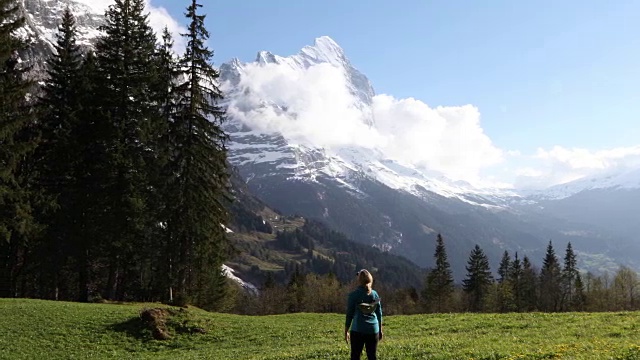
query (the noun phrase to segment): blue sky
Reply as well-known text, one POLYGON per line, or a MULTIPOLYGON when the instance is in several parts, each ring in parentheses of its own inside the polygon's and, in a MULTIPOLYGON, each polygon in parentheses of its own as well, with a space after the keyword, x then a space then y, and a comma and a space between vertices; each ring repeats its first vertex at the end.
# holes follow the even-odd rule
MULTIPOLYGON (((499 147, 527 152, 555 145, 571 147, 601 148, 636 145, 640 140, 640 1, 607 1, 423 1, 419 0, 399 1, 308 1, 274 0, 270 1, 204 1, 216 64, 237 56, 244 61, 252 60, 258 50, 267 50, 280 55, 294 54, 318 36, 329 35, 341 45, 354 65, 369 77, 378 93, 387 93, 399 97, 415 97, 432 106, 473 104, 481 110, 484 130, 499 147)), ((154 4, 166 7, 180 22, 182 9, 176 0, 153 0, 154 4)))
MULTIPOLYGON (((492 170, 494 175, 516 171, 518 166, 537 166, 531 158, 553 160, 542 173, 581 169, 566 157, 574 157, 595 163, 594 168, 603 168, 602 161, 619 164, 618 158, 610 159, 613 150, 628 151, 636 158, 640 144, 640 1, 625 0, 607 1, 542 0, 538 1, 496 0, 492 1, 354 0, 331 0, 205 1, 203 11, 208 14, 207 22, 211 35, 210 47, 216 51, 214 61, 217 65, 234 57, 251 62, 260 49, 284 56, 294 54, 320 36, 328 35, 341 46, 352 63, 370 79, 377 93, 402 98, 413 97, 433 107, 472 104, 480 110, 482 129, 497 148, 524 155, 492 170)), ((164 7, 178 22, 184 22, 183 11, 190 0, 150 0, 153 7, 164 7)))

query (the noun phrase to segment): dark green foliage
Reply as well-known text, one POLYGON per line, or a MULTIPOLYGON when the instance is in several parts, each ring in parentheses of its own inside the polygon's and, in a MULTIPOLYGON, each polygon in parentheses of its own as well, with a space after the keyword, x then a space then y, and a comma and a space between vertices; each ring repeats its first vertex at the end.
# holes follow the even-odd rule
POLYGON ((34 117, 27 100, 27 94, 33 83, 25 79, 27 69, 19 61, 19 52, 25 48, 25 44, 14 36, 15 31, 23 25, 25 19, 18 14, 18 2, 13 0, 0 0, 0 296, 15 296, 18 292, 18 276, 24 267, 30 244, 37 238, 41 228, 33 217, 33 207, 37 191, 31 182, 31 169, 27 157, 36 146, 37 142, 33 131, 34 117))
POLYGON ((537 294, 538 282, 538 276, 529 259, 526 255, 523 260, 523 267, 520 285, 520 293, 521 309, 524 311, 533 311, 537 309, 537 304, 538 298, 537 294))
POLYGON ((145 13, 143 0, 116 0, 106 11, 106 24, 100 28, 105 34, 96 45, 98 93, 95 100, 99 105, 99 121, 104 129, 102 142, 106 151, 104 175, 101 182, 104 199, 102 203, 106 210, 99 221, 106 228, 97 243, 106 263, 106 282, 103 286, 102 296, 111 299, 123 299, 129 294, 146 288, 146 284, 138 282, 141 278, 135 274, 142 272, 149 264, 141 259, 151 247, 151 229, 158 224, 157 214, 149 202, 152 185, 150 173, 154 166, 157 132, 161 123, 153 90, 156 79, 153 71, 156 40, 145 13))
POLYGON ((539 305, 541 311, 552 312, 561 310, 561 299, 562 295, 561 280, 561 270, 551 241, 549 241, 546 254, 544 259, 542 268, 540 274, 540 290, 539 305))
POLYGON ((587 297, 582 279, 582 276, 578 273, 575 279, 574 286, 575 293, 574 294, 569 308, 573 311, 584 311, 587 301, 587 297))
POLYGON ((193 0, 187 10, 186 17, 190 22, 187 33, 182 35, 187 41, 186 52, 179 62, 178 73, 181 80, 175 87, 175 108, 172 114, 169 129, 169 149, 171 156, 168 165, 172 177, 169 181, 168 191, 170 195, 167 222, 171 245, 177 250, 176 267, 176 289, 181 302, 192 298, 195 303, 212 304, 212 296, 223 296, 226 287, 218 280, 220 276, 219 269, 230 250, 222 224, 227 224, 227 212, 224 206, 229 176, 226 160, 226 146, 227 136, 220 127, 224 117, 224 109, 217 104, 223 97, 216 83, 219 73, 211 64, 213 52, 204 45, 209 36, 204 24, 205 15, 199 14, 200 4, 193 0))
POLYGON ((514 259, 510 265, 508 275, 509 283, 511 286, 512 302, 511 307, 516 311, 522 311, 523 307, 523 285, 522 287, 523 268, 522 263, 518 257, 517 251, 514 256, 514 259))
POLYGON ((98 96, 97 78, 98 78, 96 58, 93 52, 88 52, 85 57, 80 70, 79 85, 80 103, 81 107, 79 116, 80 120, 76 131, 78 135, 76 140, 78 148, 74 173, 77 193, 75 194, 77 207, 73 214, 77 231, 71 239, 77 274, 77 299, 81 301, 89 301, 91 296, 96 296, 99 289, 97 275, 93 271, 99 255, 98 246, 106 225, 101 221, 108 198, 104 194, 103 174, 108 173, 108 155, 105 142, 103 138, 106 124, 97 115, 101 109, 95 101, 98 96))
POLYGON ((510 281, 510 270, 512 266, 512 262, 509 253, 505 250, 501 259, 498 270, 498 281, 496 289, 496 306, 498 311, 502 312, 513 311, 514 309, 514 300, 513 287, 510 281))
POLYGON ((56 36, 55 53, 51 55, 47 62, 47 75, 39 102, 39 118, 38 129, 41 140, 33 156, 35 181, 43 191, 43 199, 39 208, 41 222, 47 224, 47 229, 34 257, 41 260, 39 264, 40 276, 38 293, 43 297, 54 298, 77 298, 74 288, 65 288, 68 278, 73 271, 70 267, 72 253, 79 240, 78 218, 83 211, 79 206, 79 197, 85 189, 79 187, 76 169, 81 158, 80 137, 85 134, 79 134, 82 106, 81 102, 82 96, 82 52, 76 43, 77 33, 74 15, 66 8, 56 36))
POLYGON ((463 289, 468 297, 467 305, 469 310, 475 312, 481 311, 485 309, 486 302, 486 298, 493 282, 493 276, 492 276, 488 259, 481 248, 476 243, 476 245, 469 255, 468 264, 466 268, 467 272, 467 276, 463 281, 463 289))
POLYGON ((511 259, 509 253, 505 250, 501 259, 498 270, 498 282, 501 283, 505 281, 508 277, 509 269, 511 265, 511 259))
MULTIPOLYGON (((1 289, 3 294, 67 299, 170 300, 171 289, 179 287, 178 295, 209 309, 216 309, 223 299, 228 280, 220 271, 223 259, 230 250, 225 240, 223 224, 227 224, 224 193, 227 186, 225 135, 219 127, 223 110, 214 103, 221 97, 214 83, 217 73, 208 62, 212 54, 204 45, 208 35, 203 26, 204 16, 196 13, 198 6, 194 1, 187 14, 191 22, 188 35, 189 47, 179 66, 172 51, 172 40, 166 29, 161 44, 157 43, 144 9, 145 0, 117 0, 107 9, 103 33, 95 47, 95 53, 82 54, 75 42, 76 32, 73 16, 66 10, 59 30, 55 52, 48 61, 49 69, 39 102, 37 126, 30 126, 25 97, 29 84, 21 79, 24 71, 16 60, 17 51, 21 45, 9 35, 22 23, 3 21, 17 10, 5 11, 11 3, 2 0, 1 55, 3 63, 0 93, 2 100, 0 151, 2 166, 0 230, 1 289), (39 229, 32 219, 32 202, 37 200, 37 218, 47 225, 43 238, 36 236, 39 229), (26 146, 31 134, 40 134, 40 147, 30 156, 35 143, 26 146), (16 274, 22 270, 22 288, 18 292, 16 274), (27 191, 29 186, 43 190, 37 193, 27 191)), ((265 231, 271 230, 263 223, 252 227, 265 231)))
POLYGON ((423 295, 427 311, 436 312, 441 312, 446 311, 451 308, 452 302, 452 295, 454 290, 452 273, 450 267, 447 257, 444 241, 441 234, 437 234, 436 247, 434 256, 436 264, 434 268, 430 270, 426 278, 425 287, 423 291, 423 295))
POLYGON ((567 245, 564 260, 564 266, 561 272, 561 306, 563 310, 568 310, 572 309, 576 296, 576 288, 575 284, 579 274, 577 267, 577 260, 570 241, 567 245))

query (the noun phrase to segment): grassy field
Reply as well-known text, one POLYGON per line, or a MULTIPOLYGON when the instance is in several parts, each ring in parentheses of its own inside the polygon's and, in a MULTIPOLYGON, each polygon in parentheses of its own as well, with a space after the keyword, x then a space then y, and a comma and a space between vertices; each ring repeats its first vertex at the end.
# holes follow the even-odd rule
MULTIPOLYGON (((300 314, 254 317, 209 313, 191 308, 171 321, 171 339, 163 341, 153 340, 150 332, 139 319, 139 312, 146 306, 159 306, 152 304, 90 304, 14 299, 0 299, 0 359, 273 359, 348 359, 348 347, 342 340, 343 316, 335 314, 300 314), (188 329, 204 328, 207 333, 189 333, 188 329)), ((640 359, 640 312, 620 313, 514 314, 450 314, 385 317, 385 338, 379 347, 379 359, 640 359)))

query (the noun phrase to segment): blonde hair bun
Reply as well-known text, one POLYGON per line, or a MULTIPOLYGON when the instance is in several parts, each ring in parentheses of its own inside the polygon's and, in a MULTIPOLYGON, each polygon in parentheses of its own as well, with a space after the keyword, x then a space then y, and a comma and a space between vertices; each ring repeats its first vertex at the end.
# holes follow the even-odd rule
POLYGON ((369 271, 365 269, 361 269, 357 274, 358 276, 358 284, 361 286, 365 287, 367 290, 367 294, 370 294, 372 290, 373 277, 369 271))

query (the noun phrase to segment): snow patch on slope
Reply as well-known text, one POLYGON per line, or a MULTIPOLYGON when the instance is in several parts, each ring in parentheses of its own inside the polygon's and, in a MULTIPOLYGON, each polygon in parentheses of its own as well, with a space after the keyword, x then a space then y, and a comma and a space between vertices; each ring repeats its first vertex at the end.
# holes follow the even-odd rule
POLYGON ((223 264, 222 267, 222 271, 225 276, 240 285, 240 286, 254 295, 257 295, 259 292, 258 288, 254 285, 245 281, 238 277, 234 274, 235 270, 228 266, 223 264))

